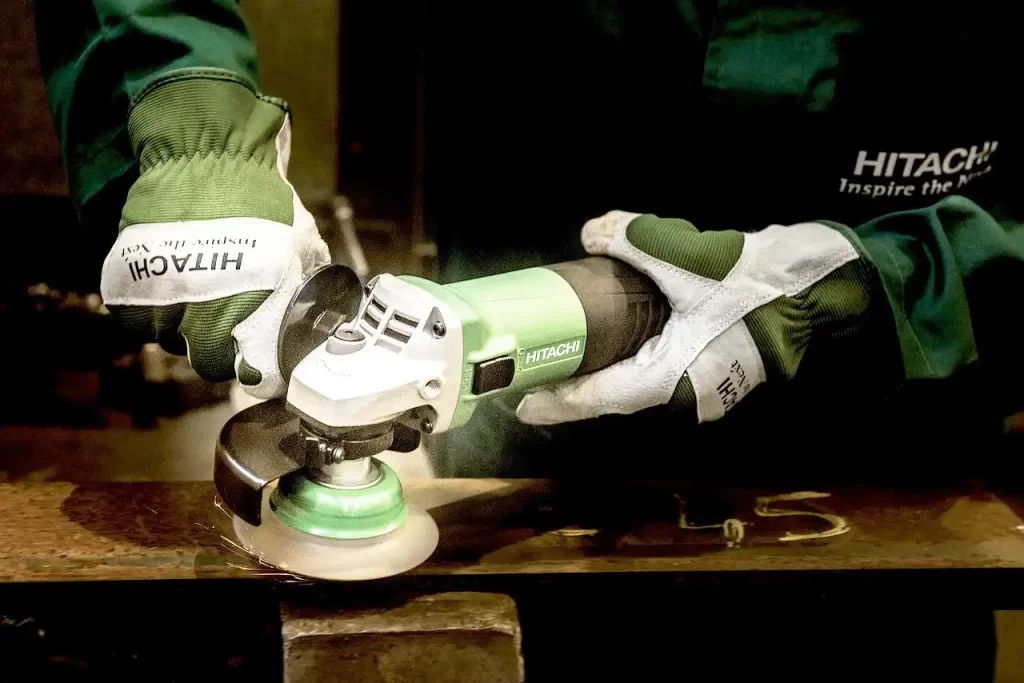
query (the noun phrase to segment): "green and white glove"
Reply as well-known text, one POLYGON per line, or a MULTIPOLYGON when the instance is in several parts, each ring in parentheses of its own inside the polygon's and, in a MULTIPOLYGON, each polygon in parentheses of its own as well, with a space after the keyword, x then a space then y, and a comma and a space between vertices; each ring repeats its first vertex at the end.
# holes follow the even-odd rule
POLYGON ((529 424, 555 424, 611 414, 627 414, 671 402, 694 410, 700 423, 719 419, 760 384, 790 380, 797 372, 808 346, 823 335, 842 336, 856 332, 871 300, 872 271, 842 227, 817 223, 772 226, 750 235, 734 231, 700 232, 687 221, 616 211, 586 223, 582 232, 583 245, 590 254, 616 257, 651 277, 667 297, 673 310, 661 334, 645 343, 636 356, 604 369, 527 395, 516 410, 519 419, 529 424))
POLYGON ((277 336, 286 305, 305 275, 331 260, 310 213, 305 209, 286 177, 290 146, 290 115, 285 102, 261 95, 237 75, 218 69, 191 69, 167 73, 144 89, 133 103, 129 117, 129 133, 140 171, 123 208, 119 234, 103 265, 101 293, 106 305, 128 329, 174 353, 185 354, 199 375, 214 382, 236 377, 251 395, 265 399, 283 394, 286 388, 277 363, 277 336))

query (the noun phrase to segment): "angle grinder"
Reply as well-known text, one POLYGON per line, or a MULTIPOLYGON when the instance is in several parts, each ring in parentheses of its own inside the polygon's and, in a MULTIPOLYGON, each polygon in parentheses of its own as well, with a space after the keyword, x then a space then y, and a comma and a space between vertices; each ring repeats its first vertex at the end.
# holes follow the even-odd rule
POLYGON ((618 261, 600 256, 444 285, 412 276, 377 275, 364 288, 351 269, 329 264, 311 275, 293 296, 279 332, 279 364, 289 383, 286 399, 257 404, 233 416, 222 430, 216 452, 215 481, 219 494, 232 513, 239 544, 262 561, 298 575, 337 580, 373 579, 404 572, 427 560, 439 541, 438 527, 426 512, 406 503, 396 473, 374 456, 388 450, 408 453, 417 447, 421 433, 438 433, 467 423, 479 401, 503 391, 522 391, 595 371, 634 355, 645 342, 660 332, 670 312, 666 300, 649 278, 618 261))

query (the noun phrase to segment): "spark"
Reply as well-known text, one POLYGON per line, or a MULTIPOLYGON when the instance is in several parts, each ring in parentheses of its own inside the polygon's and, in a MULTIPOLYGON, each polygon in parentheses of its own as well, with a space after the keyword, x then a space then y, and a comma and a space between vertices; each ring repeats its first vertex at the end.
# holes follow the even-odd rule
POLYGON ((249 572, 256 572, 258 576, 263 577, 281 576, 295 578, 295 576, 287 572, 280 571, 276 572, 268 572, 260 567, 249 567, 228 562, 227 566, 234 569, 249 572))
POLYGON ((254 559, 254 556, 243 547, 222 534, 221 539, 226 544, 224 547, 236 555, 245 559, 254 559))
POLYGON ((253 572, 255 576, 273 578, 279 583, 300 584, 312 584, 310 580, 283 570, 266 561, 262 553, 254 553, 230 538, 222 534, 221 538, 225 548, 237 556, 249 561, 256 561, 261 566, 255 567, 244 567, 228 562, 227 566, 244 571, 253 572), (288 577, 287 581, 277 577, 288 577))
POLYGON ((217 494, 214 498, 213 505, 219 510, 229 519, 233 520, 232 514, 224 507, 221 497, 217 494))

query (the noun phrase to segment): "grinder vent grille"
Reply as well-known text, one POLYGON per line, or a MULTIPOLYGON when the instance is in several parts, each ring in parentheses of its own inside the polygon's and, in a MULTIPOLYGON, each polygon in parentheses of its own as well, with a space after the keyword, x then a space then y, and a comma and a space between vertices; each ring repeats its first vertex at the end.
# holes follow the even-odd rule
POLYGON ((390 350, 398 352, 407 344, 418 327, 420 321, 408 315, 396 311, 392 315, 383 329, 377 343, 390 350))
POLYGON ((360 324, 364 332, 371 336, 377 336, 375 345, 396 353, 400 352, 409 341, 418 328, 421 321, 413 316, 395 310, 388 316, 388 306, 376 297, 371 297, 361 317, 360 324))

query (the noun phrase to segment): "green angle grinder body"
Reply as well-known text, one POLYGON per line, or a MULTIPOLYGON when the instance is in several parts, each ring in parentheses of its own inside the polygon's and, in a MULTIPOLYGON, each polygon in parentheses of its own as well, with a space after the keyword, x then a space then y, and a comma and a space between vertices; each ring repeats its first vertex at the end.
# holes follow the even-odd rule
POLYGON ((479 402, 506 392, 521 392, 587 374, 634 356, 660 333, 672 309, 653 280, 613 259, 595 257, 443 285, 415 277, 380 274, 364 286, 349 268, 332 264, 317 271, 300 286, 284 314, 278 340, 278 364, 288 384, 287 400, 255 405, 232 417, 221 432, 215 464, 215 487, 234 516, 239 544, 261 560, 295 574, 330 579, 353 580, 382 577, 406 571, 428 559, 439 541, 437 526, 428 514, 405 501, 396 474, 374 457, 385 451, 412 452, 421 432, 435 434, 467 424, 479 402))

